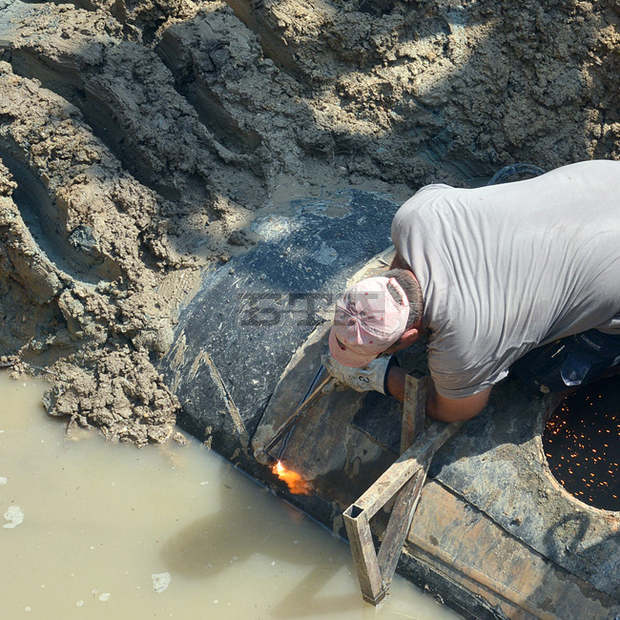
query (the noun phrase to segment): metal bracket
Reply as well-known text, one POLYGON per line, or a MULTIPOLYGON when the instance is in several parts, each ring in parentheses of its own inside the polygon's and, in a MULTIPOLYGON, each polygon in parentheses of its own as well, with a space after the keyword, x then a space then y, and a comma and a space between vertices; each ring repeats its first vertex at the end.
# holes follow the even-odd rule
POLYGON ((415 437, 413 442, 361 497, 344 511, 343 517, 363 598, 376 606, 388 592, 405 540, 408 534, 432 457, 441 446, 461 428, 463 422, 452 423, 432 422, 426 429, 422 430, 425 413, 426 391, 426 381, 407 376, 401 442, 401 449, 415 437), (395 496, 395 500, 378 554, 375 548, 369 521, 395 496))

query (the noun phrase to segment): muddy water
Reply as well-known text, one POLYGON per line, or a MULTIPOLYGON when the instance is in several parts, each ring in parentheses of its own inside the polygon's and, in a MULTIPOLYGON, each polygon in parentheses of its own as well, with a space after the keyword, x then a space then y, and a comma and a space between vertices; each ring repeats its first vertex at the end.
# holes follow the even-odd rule
POLYGON ((0 618, 115 618, 119 619, 166 618, 227 619, 310 618, 457 618, 402 579, 396 579, 391 597, 377 611, 361 602, 346 545, 194 442, 184 447, 149 448, 141 450, 123 445, 112 445, 89 433, 75 440, 64 439, 64 424, 45 415, 40 405, 42 384, 12 380, 0 373, 0 544, 2 563, 0 574, 0 618))

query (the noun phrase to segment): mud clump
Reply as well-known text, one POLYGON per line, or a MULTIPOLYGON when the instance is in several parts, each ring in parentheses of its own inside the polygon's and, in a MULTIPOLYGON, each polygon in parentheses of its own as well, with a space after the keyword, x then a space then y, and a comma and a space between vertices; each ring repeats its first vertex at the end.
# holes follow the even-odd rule
POLYGON ((172 434, 179 404, 156 370, 157 360, 170 349, 178 310, 204 272, 260 241, 248 228, 254 219, 296 197, 318 196, 351 185, 380 190, 402 200, 425 183, 440 181, 465 186, 482 185, 500 166, 523 160, 547 169, 586 158, 620 158, 620 117, 616 95, 619 69, 618 3, 560 2, 398 2, 391 0, 330 0, 317 6, 293 0, 270 2, 76 0, 74 4, 0 2, 0 263, 0 366, 46 373, 52 384, 45 403, 50 413, 67 417, 71 425, 96 426, 109 438, 141 444, 166 441, 172 434))
POLYGON ((128 347, 104 347, 95 354, 80 356, 57 362, 55 369, 61 377, 45 398, 45 406, 55 415, 68 416, 72 424, 83 426, 94 425, 101 428, 107 439, 131 441, 141 446, 149 441, 165 442, 172 435, 176 403, 152 365, 146 352, 133 350, 128 347))

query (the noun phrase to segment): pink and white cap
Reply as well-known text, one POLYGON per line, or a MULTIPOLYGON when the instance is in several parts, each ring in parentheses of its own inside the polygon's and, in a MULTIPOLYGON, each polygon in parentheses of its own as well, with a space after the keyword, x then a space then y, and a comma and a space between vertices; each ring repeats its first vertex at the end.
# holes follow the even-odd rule
POLYGON ((335 310, 334 321, 329 337, 329 346, 332 356, 342 365, 350 367, 364 367, 379 354, 397 341, 405 330, 409 314, 409 304, 406 294, 396 279, 378 276, 364 279, 347 289, 342 298, 337 301, 335 310), (394 288, 400 295, 402 302, 397 302, 388 289, 388 284, 394 288))

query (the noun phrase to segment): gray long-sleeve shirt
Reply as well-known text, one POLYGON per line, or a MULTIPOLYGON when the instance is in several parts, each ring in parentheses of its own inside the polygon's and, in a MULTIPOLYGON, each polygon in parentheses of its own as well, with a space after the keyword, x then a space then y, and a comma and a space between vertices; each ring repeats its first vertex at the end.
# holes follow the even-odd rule
POLYGON ((438 184, 424 187, 399 208, 392 225, 392 238, 398 254, 409 264, 421 285, 424 298, 424 325, 430 329, 429 368, 439 394, 451 398, 465 397, 484 390, 505 377, 511 364, 531 349, 552 340, 594 328, 620 334, 620 161, 589 161, 565 166, 530 180, 473 189, 460 189, 438 184))

